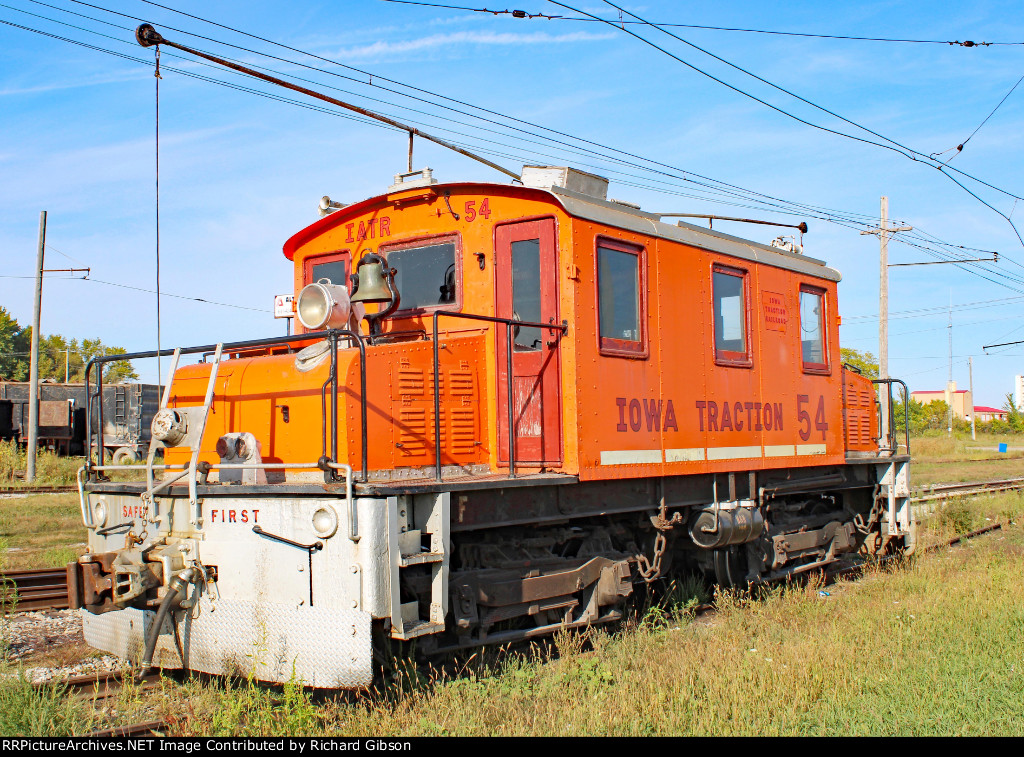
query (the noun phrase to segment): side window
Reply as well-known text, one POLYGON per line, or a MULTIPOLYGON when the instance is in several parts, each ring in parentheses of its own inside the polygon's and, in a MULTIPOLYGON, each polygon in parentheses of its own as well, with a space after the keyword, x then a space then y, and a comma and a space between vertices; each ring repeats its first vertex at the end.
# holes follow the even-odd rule
POLYGON ((717 364, 745 367, 752 366, 749 342, 748 314, 747 271, 715 265, 712 271, 712 290, 714 317, 715 359, 717 364))
POLYGON ((643 249, 608 240, 599 239, 597 245, 597 273, 599 312, 599 346, 602 354, 642 357, 647 356, 646 331, 646 303, 644 294, 645 274, 644 269, 645 257, 643 249))
POLYGON ((825 308, 826 302, 824 290, 801 285, 799 295, 800 317, 800 333, 803 369, 808 372, 829 373, 829 363, 826 349, 825 326, 825 308))
POLYGON ((310 258, 305 261, 305 268, 304 285, 317 282, 323 279, 327 279, 333 284, 345 286, 350 289, 349 274, 349 253, 334 253, 327 255, 310 258))

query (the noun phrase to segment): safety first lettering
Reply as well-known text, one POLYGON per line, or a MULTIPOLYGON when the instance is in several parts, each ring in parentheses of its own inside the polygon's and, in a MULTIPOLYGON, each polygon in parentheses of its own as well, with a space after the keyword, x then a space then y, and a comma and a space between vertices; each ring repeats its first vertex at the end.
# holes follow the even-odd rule
POLYGON ((211 509, 211 522, 218 523, 258 523, 259 509, 242 509, 238 510, 230 509, 211 509))
MULTIPOLYGON (((785 411, 783 402, 697 400, 694 404, 696 412, 695 423, 699 432, 785 431, 785 411)), ((679 431, 673 401, 617 397, 615 401, 618 409, 617 431, 679 431)), ((803 441, 807 441, 817 432, 823 441, 829 427, 826 416, 824 395, 817 395, 813 418, 810 409, 812 403, 810 395, 797 395, 797 433, 803 441)))

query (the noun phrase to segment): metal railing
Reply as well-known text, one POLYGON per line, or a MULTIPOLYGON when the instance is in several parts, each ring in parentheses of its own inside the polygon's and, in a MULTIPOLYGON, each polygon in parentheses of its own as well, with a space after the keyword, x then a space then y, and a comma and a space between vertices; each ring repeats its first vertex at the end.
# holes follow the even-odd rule
POLYGON ((879 452, 889 452, 897 455, 899 445, 896 440, 893 393, 892 388, 894 384, 899 384, 903 390, 904 426, 906 454, 910 454, 909 432, 910 428, 909 417, 909 391, 905 382, 899 379, 891 378, 873 379, 872 383, 876 385, 885 384, 887 389, 887 398, 889 411, 887 415, 889 427, 880 429, 888 446, 880 448, 879 452))
MULTIPOLYGON (((515 426, 513 422, 513 382, 512 378, 513 326, 546 329, 560 332, 564 336, 568 331, 568 325, 565 320, 560 324, 531 322, 510 318, 437 310, 432 315, 433 326, 434 424, 435 438, 434 442, 436 481, 442 480, 440 403, 439 336, 438 322, 440 317, 445 317, 499 324, 503 324, 505 328, 506 356, 506 394, 509 458, 509 478, 515 478, 515 426)), ((500 416, 500 398, 497 415, 500 416)))
MULTIPOLYGON (((255 348, 283 345, 291 346, 293 343, 327 338, 330 345, 331 360, 329 376, 321 388, 322 424, 322 456, 315 464, 269 464, 262 466, 288 468, 317 467, 333 480, 337 480, 336 467, 330 463, 337 463, 338 445, 338 420, 337 415, 338 369, 337 354, 339 337, 346 337, 358 347, 360 354, 360 391, 362 482, 368 480, 368 444, 366 378, 366 353, 363 337, 345 328, 281 337, 274 337, 223 344, 221 350, 225 353, 255 348), (328 426, 326 416, 326 392, 329 386, 331 390, 330 458, 327 455, 328 426)), ((112 361, 143 359, 174 355, 212 353, 218 349, 218 345, 203 345, 189 348, 147 351, 94 357, 86 364, 84 381, 87 405, 86 414, 86 463, 84 467, 87 477, 91 479, 93 471, 114 470, 133 466, 107 466, 103 464, 103 365, 112 361), (92 431, 94 417, 99 436, 95 452, 98 461, 93 465, 93 446, 92 431), (90 391, 90 375, 94 365, 98 366, 94 393, 90 391)), ((226 467, 226 465, 216 465, 210 467, 226 467)), ((168 466, 153 466, 163 468, 168 466)))

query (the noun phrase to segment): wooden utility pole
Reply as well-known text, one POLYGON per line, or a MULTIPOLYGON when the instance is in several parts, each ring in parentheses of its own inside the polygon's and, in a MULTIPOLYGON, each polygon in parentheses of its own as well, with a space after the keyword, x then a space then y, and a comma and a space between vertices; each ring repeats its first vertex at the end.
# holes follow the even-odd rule
MULTIPOLYGON (((860 232, 864 235, 878 235, 880 242, 880 278, 879 333, 879 377, 885 379, 889 377, 888 368, 888 262, 887 245, 889 235, 896 232, 913 230, 911 226, 892 227, 888 225, 888 200, 887 196, 882 196, 880 207, 880 225, 876 228, 860 232)), ((888 401, 882 401, 881 406, 881 429, 883 437, 888 439, 889 433, 888 401)))
POLYGON ((973 374, 972 357, 968 357, 969 371, 969 386, 971 402, 970 413, 971 411, 971 426, 972 440, 976 440, 975 419, 975 411, 973 403, 974 402, 973 389, 973 374))
POLYGON ((36 457, 38 442, 38 425, 39 397, 38 372, 40 332, 41 304, 47 212, 43 210, 40 214, 35 297, 34 302, 30 365, 30 386, 26 474, 26 482, 31 483, 35 481, 36 467, 36 457))

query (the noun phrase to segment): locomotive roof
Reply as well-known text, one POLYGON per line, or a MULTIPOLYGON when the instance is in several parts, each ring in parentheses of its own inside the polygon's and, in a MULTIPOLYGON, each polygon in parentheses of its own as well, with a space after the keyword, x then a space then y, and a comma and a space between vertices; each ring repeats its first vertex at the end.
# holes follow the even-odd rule
MULTIPOLYGON (((601 199, 557 186, 541 189, 511 185, 474 182, 454 182, 446 184, 434 184, 429 187, 435 191, 458 188, 486 188, 488 192, 497 189, 530 195, 555 201, 572 217, 712 251, 833 281, 841 281, 841 273, 825 265, 824 261, 801 254, 683 222, 677 225, 660 222, 660 216, 616 202, 601 199)), ((386 193, 349 205, 316 221, 287 240, 283 249, 285 255, 290 261, 299 246, 341 223, 346 218, 364 211, 374 204, 386 200, 392 193, 386 193)))

